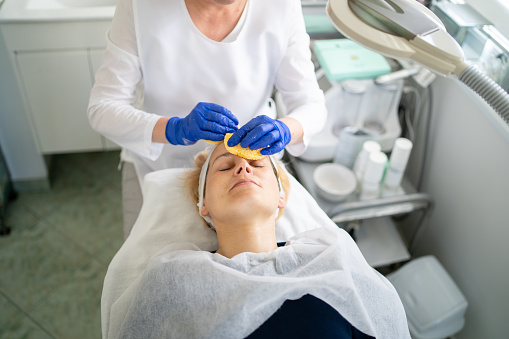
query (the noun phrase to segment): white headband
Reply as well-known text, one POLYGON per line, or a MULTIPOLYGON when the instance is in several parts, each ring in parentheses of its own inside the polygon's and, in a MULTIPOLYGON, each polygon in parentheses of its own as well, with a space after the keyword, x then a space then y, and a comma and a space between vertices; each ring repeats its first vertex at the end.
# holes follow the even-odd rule
POLYGON ((198 186, 199 200, 197 205, 198 207, 198 211, 199 213, 210 226, 213 229, 215 229, 213 222, 209 215, 205 216, 202 215, 201 212, 203 205, 205 182, 208 168, 210 159, 213 152, 210 150, 206 160, 202 166, 199 178, 199 188, 198 186))
MULTIPOLYGON (((213 150, 210 151, 201 169, 199 180, 198 192, 199 194, 199 200, 197 204, 199 213, 209 225, 213 229, 215 229, 212 219, 209 215, 205 216, 201 215, 201 211, 203 206, 205 183, 208 169, 210 160, 213 150)), ((270 160, 274 170, 278 183, 280 194, 281 197, 285 198, 285 193, 282 187, 281 181, 278 172, 276 161, 270 154, 268 157, 270 160)), ((279 209, 276 209, 276 218, 278 217, 279 209)))

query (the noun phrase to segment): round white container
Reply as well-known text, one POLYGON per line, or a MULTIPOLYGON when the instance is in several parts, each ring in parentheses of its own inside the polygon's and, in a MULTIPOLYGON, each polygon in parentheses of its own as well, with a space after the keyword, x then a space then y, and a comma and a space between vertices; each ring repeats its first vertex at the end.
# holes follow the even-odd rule
POLYGON ((313 178, 319 195, 328 200, 333 201, 341 201, 343 200, 355 191, 357 182, 354 173, 349 169, 343 165, 332 163, 327 163, 321 165, 316 168, 313 174, 313 178))

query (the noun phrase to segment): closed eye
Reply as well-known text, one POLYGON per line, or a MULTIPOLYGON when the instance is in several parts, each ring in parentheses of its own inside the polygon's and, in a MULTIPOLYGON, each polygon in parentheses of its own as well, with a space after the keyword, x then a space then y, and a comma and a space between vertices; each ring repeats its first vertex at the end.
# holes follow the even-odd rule
POLYGON ((265 164, 263 160, 255 160, 251 162, 250 165, 256 168, 261 168, 265 167, 265 164))

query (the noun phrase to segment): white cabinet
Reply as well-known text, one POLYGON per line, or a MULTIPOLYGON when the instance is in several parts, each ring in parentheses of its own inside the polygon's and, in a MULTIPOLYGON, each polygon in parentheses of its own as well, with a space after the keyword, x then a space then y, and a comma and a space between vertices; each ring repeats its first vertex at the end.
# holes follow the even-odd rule
POLYGON ((92 86, 91 75, 91 68, 89 64, 89 53, 86 49, 76 51, 32 52, 20 52, 15 55, 15 60, 30 116, 33 124, 35 135, 42 153, 53 153, 103 149, 103 144, 101 136, 91 129, 87 116, 88 97, 92 86))
POLYGON ((88 102, 96 71, 100 65, 105 47, 105 38, 109 25, 109 21, 92 21, 90 22, 74 22, 6 23, 1 25, 2 30, 18 82, 18 86, 25 103, 25 109, 39 152, 43 154, 66 153, 112 149, 119 147, 93 130, 90 125, 87 115, 88 102))

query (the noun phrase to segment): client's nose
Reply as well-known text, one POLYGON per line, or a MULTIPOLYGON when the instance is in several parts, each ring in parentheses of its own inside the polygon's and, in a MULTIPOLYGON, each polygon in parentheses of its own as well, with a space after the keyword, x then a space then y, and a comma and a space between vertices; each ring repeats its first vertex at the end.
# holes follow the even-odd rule
POLYGON ((236 175, 242 174, 244 171, 249 174, 252 174, 252 168, 248 161, 245 159, 241 159, 237 165, 235 172, 236 175))

